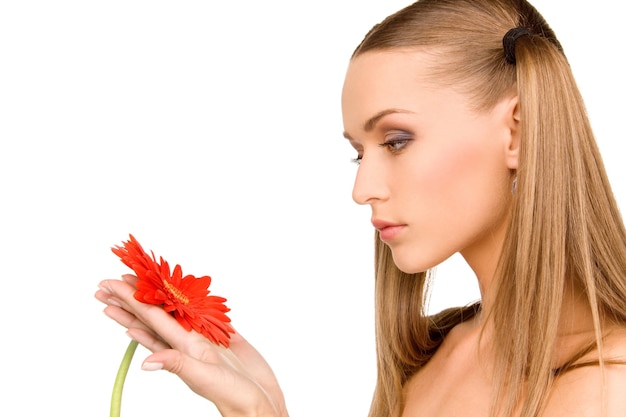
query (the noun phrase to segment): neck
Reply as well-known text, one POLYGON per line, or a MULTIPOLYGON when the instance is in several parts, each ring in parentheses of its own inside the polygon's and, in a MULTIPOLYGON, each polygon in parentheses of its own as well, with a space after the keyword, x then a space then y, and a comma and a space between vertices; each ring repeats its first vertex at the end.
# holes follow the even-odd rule
MULTIPOLYGON (((597 359, 597 352, 594 345, 596 338, 596 330, 589 302, 583 289, 577 288, 569 283, 564 290, 555 343, 554 355, 552 359, 553 368, 559 368, 570 361, 590 346, 594 347, 578 361, 590 358, 597 359)), ((488 336, 483 339, 486 344, 484 348, 489 349, 491 330, 490 323, 483 321, 485 317, 490 317, 496 295, 495 292, 494 277, 497 266, 497 261, 492 263, 482 263, 483 269, 472 267, 478 278, 481 294, 481 302, 482 306, 480 315, 476 317, 475 324, 488 336)), ((603 333, 610 329, 602 328, 603 333)))
POLYGON ((490 234, 477 244, 461 252, 463 257, 473 271, 478 281, 481 297, 482 310, 484 315, 490 311, 493 303, 495 289, 494 280, 506 232, 505 227, 501 227, 490 234))
POLYGON ((591 312, 591 307, 583 291, 572 286, 568 285, 565 290, 559 321, 557 336, 554 362, 556 366, 560 366, 564 363, 568 361, 587 346, 595 342, 596 338, 596 331, 593 318, 591 312))

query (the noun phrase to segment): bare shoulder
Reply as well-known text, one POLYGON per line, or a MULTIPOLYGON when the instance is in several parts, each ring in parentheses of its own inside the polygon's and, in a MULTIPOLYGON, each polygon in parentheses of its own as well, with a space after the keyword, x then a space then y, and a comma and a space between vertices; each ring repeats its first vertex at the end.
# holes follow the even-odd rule
MULTIPOLYGON (((545 415, 552 417, 601 417, 626 417, 626 328, 620 328, 612 332, 607 338, 605 344, 605 359, 607 363, 604 368, 604 373, 598 365, 580 367, 566 372, 557 379, 548 403, 545 415)), ((582 359, 596 360, 597 356, 582 359)))

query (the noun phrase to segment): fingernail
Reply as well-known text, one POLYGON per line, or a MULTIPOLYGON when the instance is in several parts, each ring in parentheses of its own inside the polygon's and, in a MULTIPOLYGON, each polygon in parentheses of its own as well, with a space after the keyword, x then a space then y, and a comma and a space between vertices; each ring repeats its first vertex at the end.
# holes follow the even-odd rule
POLYGON ((108 294, 112 294, 112 293, 109 288, 105 287, 103 284, 99 284, 98 287, 99 289, 108 294))
POLYGON ((108 298, 107 300, 107 304, 119 307, 122 307, 121 303, 120 303, 116 300, 112 298, 108 298))
POLYGON ((149 371, 154 371, 163 369, 163 363, 153 362, 144 362, 141 367, 142 370, 149 371))

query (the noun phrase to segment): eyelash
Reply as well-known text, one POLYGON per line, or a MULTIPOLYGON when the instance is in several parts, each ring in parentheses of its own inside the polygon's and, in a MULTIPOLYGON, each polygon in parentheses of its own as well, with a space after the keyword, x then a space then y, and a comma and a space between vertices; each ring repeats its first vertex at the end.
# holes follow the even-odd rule
MULTIPOLYGON (((407 137, 402 137, 400 138, 396 138, 388 140, 383 143, 379 144, 378 146, 387 148, 393 155, 399 152, 407 145, 411 138, 407 137)), ((359 165, 362 159, 362 155, 358 155, 357 157, 352 159, 351 162, 359 165)))
POLYGON ((381 147, 386 147, 390 152, 395 154, 396 153, 400 152, 407 144, 411 139, 407 137, 398 137, 400 138, 395 138, 384 142, 384 143, 378 145, 381 147), (400 146, 397 145, 402 145, 400 146))

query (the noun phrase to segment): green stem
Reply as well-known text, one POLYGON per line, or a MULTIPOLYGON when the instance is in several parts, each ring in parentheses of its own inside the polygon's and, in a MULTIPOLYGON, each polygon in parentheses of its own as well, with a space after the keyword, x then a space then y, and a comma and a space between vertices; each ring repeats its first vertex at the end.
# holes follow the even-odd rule
POLYGON ((138 342, 132 339, 127 348, 117 373, 114 384, 111 400, 110 417, 120 417, 122 393, 125 380, 129 367, 138 344, 138 342))

